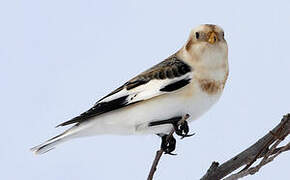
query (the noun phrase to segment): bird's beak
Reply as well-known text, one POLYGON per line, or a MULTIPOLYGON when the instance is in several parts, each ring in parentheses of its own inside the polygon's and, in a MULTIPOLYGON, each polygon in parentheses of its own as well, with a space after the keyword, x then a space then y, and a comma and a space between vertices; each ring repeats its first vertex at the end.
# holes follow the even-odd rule
POLYGON ((209 33, 209 37, 208 42, 212 44, 213 44, 218 40, 218 36, 217 35, 214 31, 209 33))

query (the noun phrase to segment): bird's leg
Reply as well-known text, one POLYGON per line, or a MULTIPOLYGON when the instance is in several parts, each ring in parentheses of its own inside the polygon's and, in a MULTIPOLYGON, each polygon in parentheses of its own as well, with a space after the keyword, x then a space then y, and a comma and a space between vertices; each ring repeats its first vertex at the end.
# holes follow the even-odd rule
POLYGON ((194 135, 194 133, 192 134, 188 134, 189 130, 188 122, 186 120, 182 122, 179 121, 175 122, 172 123, 176 134, 179 136, 181 136, 181 140, 182 139, 186 137, 189 137, 194 135))
POLYGON ((164 152, 166 154, 173 155, 177 155, 172 153, 175 149, 176 147, 176 139, 172 136, 166 135, 162 135, 164 136, 161 136, 162 141, 161 144, 161 148, 164 152))
POLYGON ((189 128, 188 124, 186 120, 183 120, 183 117, 179 116, 177 117, 176 117, 164 120, 150 122, 149 125, 150 126, 154 126, 166 124, 172 124, 175 132, 179 137, 180 135, 182 140, 185 137, 189 137, 195 135, 193 134, 188 134, 189 130, 189 128), (182 120, 184 121, 181 121, 182 120))

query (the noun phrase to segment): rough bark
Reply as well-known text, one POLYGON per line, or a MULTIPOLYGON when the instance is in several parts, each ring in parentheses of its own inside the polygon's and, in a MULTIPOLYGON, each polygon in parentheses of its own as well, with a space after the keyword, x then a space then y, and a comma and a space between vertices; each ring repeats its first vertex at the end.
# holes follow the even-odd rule
POLYGON ((290 130, 290 114, 286 114, 283 118, 279 124, 264 136, 251 146, 229 160, 224 163, 220 165, 216 162, 213 162, 210 167, 206 173, 200 180, 214 180, 221 179, 225 177, 231 173, 244 165, 246 165, 241 171, 230 178, 226 178, 226 180, 232 180, 237 179, 242 177, 241 174, 246 175, 253 174, 255 169, 257 173, 260 168, 274 159, 278 155, 282 152, 289 150, 289 143, 283 147, 277 148, 278 144, 284 140, 289 134, 290 130), (263 156, 263 159, 260 164, 252 168, 250 168, 253 163, 263 156))
MULTIPOLYGON (((274 160, 277 156, 283 152, 290 150, 290 144, 289 142, 284 146, 276 148, 290 133, 290 114, 286 114, 282 119, 281 122, 264 136, 252 145, 246 149, 229 160, 220 165, 218 162, 213 162, 210 167, 207 171, 205 175, 200 180, 217 180, 221 179, 228 180, 235 180, 239 179, 248 175, 254 174, 260 170, 263 166, 269 163, 274 160), (245 166, 239 173, 230 174, 243 166, 245 166), (258 159, 262 159, 257 166, 251 167, 258 159)), ((152 180, 155 172, 157 168, 158 163, 163 153, 161 149, 156 152, 156 155, 149 174, 147 180, 152 180)), ((185 116, 180 122, 185 121, 189 116, 185 116)), ((172 136, 175 130, 172 130, 169 135, 172 136)))

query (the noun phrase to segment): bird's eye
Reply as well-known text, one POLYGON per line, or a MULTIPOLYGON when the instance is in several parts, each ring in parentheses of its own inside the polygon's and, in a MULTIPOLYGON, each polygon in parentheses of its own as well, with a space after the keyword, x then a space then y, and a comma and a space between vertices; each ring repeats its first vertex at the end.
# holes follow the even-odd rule
POLYGON ((224 32, 222 32, 222 36, 224 37, 224 32))
POLYGON ((199 39, 200 35, 199 32, 197 32, 195 33, 196 39, 199 39))

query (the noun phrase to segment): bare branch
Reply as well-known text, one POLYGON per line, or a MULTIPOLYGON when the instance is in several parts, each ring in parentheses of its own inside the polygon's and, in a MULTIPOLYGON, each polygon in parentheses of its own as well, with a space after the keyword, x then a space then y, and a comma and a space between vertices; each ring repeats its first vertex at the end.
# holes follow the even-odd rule
MULTIPOLYGON (((155 172, 157 168, 157 166, 161 157, 164 152, 160 147, 160 150, 157 151, 156 154, 155 158, 152 164, 149 174, 147 178, 147 180, 152 180, 155 172)), ((189 114, 186 114, 178 123, 178 124, 182 124, 185 121, 190 117, 189 114)), ((166 139, 167 143, 169 140, 173 135, 175 131, 174 132, 174 128, 173 127, 166 139)))
POLYGON ((251 146, 231 159, 220 165, 216 162, 213 162, 205 175, 200 180, 212 180, 221 179, 225 177, 231 173, 244 165, 246 165, 244 169, 240 172, 236 174, 230 176, 225 180, 235 180, 245 176, 251 174, 258 172, 261 167, 270 162, 281 153, 290 150, 289 143, 285 146, 277 148, 278 144, 286 138, 289 134, 290 130, 290 114, 286 114, 283 118, 279 124, 271 131, 264 136, 251 146), (262 161, 258 165, 254 167, 250 168, 253 163, 258 159, 263 157, 262 161))
POLYGON ((279 154, 285 151, 289 150, 290 146, 290 143, 289 143, 281 148, 279 148, 279 152, 278 150, 274 155, 269 158, 265 158, 256 166, 245 170, 235 174, 233 174, 226 178, 223 179, 225 180, 237 180, 248 175, 252 175, 258 172, 262 166, 263 166, 269 163, 275 159, 279 154))
MULTIPOLYGON (((256 173, 265 165, 269 163, 275 159, 278 155, 282 153, 290 150, 290 143, 286 144, 287 145, 276 148, 290 133, 290 114, 286 114, 283 118, 279 124, 263 137, 261 138, 255 143, 245 150, 221 165, 217 162, 213 162, 210 167, 207 171, 205 175, 200 180, 215 180, 225 178, 222 180, 236 180, 246 176, 251 175, 256 173), (253 164, 255 162, 262 157, 262 159, 259 164, 254 167, 251 167, 253 164), (230 174, 234 171, 240 168, 245 165, 247 165, 239 172, 234 174, 230 174)), ((164 151, 161 149, 156 152, 156 155, 151 167, 147 180, 152 180, 157 168, 160 159, 164 151)), ((166 139, 167 143, 171 137, 172 137, 174 133, 174 129, 172 129, 166 139)), ((181 124, 189 118, 189 115, 185 115, 178 123, 181 124)))
POLYGON ((155 172, 157 168, 157 166, 161 157, 163 153, 163 149, 162 151, 161 149, 157 151, 156 154, 155 158, 151 167, 147 180, 152 180, 155 172))

